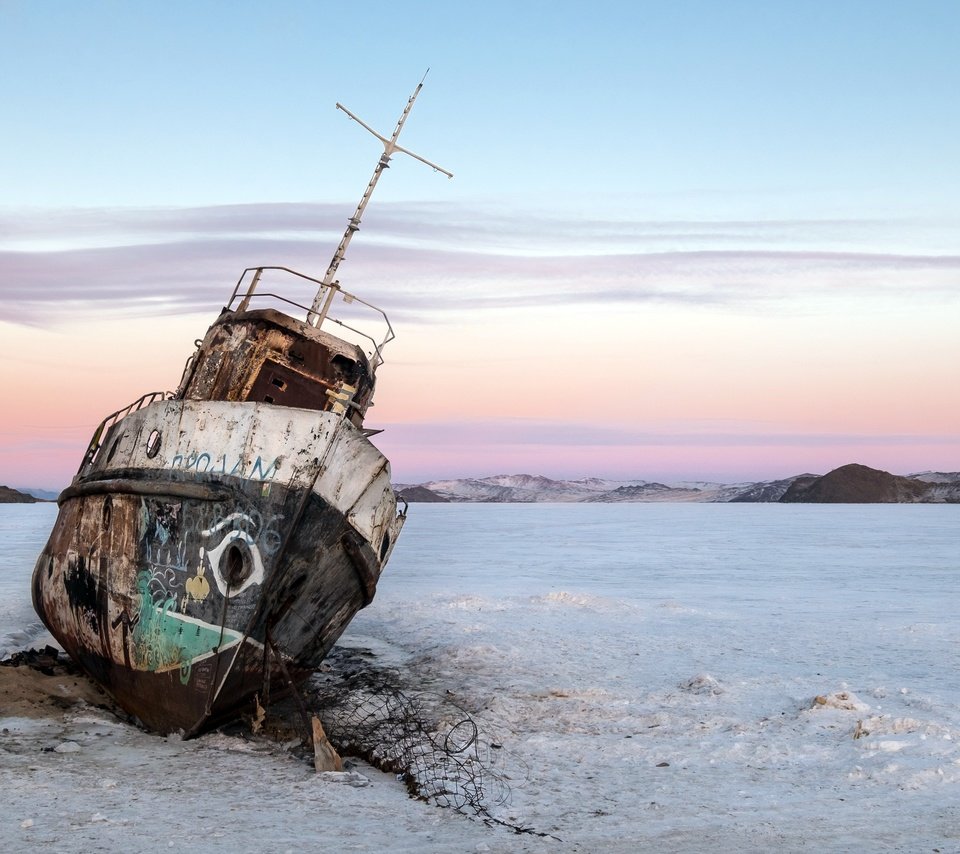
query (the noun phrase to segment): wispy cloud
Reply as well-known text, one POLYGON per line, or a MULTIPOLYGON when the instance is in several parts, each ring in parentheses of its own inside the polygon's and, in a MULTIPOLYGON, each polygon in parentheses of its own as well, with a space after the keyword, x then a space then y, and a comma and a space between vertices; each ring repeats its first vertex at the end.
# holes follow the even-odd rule
POLYGON ((396 479, 403 482, 525 471, 555 477, 602 476, 616 479, 709 480, 724 482, 773 479, 808 472, 825 472, 851 461, 900 473, 947 468, 960 450, 960 435, 896 433, 879 428, 875 434, 830 431, 796 432, 783 429, 783 425, 755 423, 734 424, 686 422, 675 425, 647 424, 635 428, 535 419, 488 419, 464 422, 382 424, 387 429, 374 440, 391 461, 396 479))
MULTIPOLYGON (((365 225, 340 273, 345 285, 398 316, 428 318, 437 312, 537 305, 625 304, 654 301, 681 304, 760 306, 769 301, 830 299, 839 296, 895 297, 908 292, 910 299, 955 300, 960 296, 960 256, 952 254, 836 250, 827 235, 840 230, 870 230, 867 222, 654 222, 623 220, 533 219, 515 212, 468 210, 447 205, 384 205, 365 225)), ((340 206, 309 204, 261 204, 180 209, 0 212, 0 274, 6 299, 0 307, 0 320, 40 325, 65 313, 85 310, 172 313, 204 311, 222 303, 244 267, 261 264, 282 264, 322 276, 345 220, 340 206)))
POLYGON ((789 432, 754 424, 734 425, 685 423, 673 429, 654 428, 632 428, 536 419, 478 419, 465 421, 383 424, 394 444, 412 443, 418 446, 469 446, 480 441, 486 445, 532 445, 540 447, 674 447, 741 448, 771 447, 784 448, 855 447, 872 444, 899 445, 958 446, 960 435, 922 434, 811 433, 789 432))

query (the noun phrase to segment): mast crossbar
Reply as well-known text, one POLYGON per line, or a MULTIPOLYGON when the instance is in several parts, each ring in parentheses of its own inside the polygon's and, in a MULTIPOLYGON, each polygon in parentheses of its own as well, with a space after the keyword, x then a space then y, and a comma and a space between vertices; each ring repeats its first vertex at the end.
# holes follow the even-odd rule
POLYGON ((398 145, 397 140, 423 84, 421 80, 403 110, 392 135, 389 139, 383 136, 338 102, 336 107, 374 136, 383 144, 384 150, 364 191, 353 215, 348 219, 348 224, 315 297, 310 311, 307 316, 307 322, 318 327, 327 316, 332 302, 339 288, 339 283, 335 278, 340 263, 343 259, 352 237, 359 229, 363 214, 384 169, 389 168, 389 162, 394 153, 398 152, 408 155, 450 178, 453 174, 423 157, 398 145))

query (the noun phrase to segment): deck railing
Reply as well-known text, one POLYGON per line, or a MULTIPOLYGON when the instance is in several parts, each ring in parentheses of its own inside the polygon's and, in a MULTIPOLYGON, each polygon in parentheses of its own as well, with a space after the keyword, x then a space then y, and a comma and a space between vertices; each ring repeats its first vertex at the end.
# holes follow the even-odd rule
POLYGON ((94 432, 80 466, 78 470, 78 474, 83 472, 94 460, 102 446, 103 439, 114 425, 133 412, 137 411, 157 401, 173 399, 175 393, 167 391, 156 391, 145 394, 127 406, 105 417, 94 432))
MULTIPOLYGON (((326 286, 320 280, 283 266, 261 266, 244 270, 234 289, 227 307, 233 311, 242 312, 248 310, 252 300, 273 300, 302 311, 308 324, 322 329, 326 324, 334 324, 360 340, 352 341, 364 347, 374 370, 384 362, 382 348, 396 337, 386 313, 376 306, 344 290, 336 283, 326 286), (274 291, 263 291, 258 289, 263 282, 265 273, 275 273, 287 277, 301 280, 300 284, 311 283, 321 290, 326 289, 326 305, 330 307, 335 297, 339 296, 345 306, 359 304, 378 318, 377 323, 383 325, 383 330, 376 335, 352 325, 345 319, 326 312, 319 314, 311 307, 274 291)), ((337 336, 351 341, 351 336, 339 331, 337 336)))

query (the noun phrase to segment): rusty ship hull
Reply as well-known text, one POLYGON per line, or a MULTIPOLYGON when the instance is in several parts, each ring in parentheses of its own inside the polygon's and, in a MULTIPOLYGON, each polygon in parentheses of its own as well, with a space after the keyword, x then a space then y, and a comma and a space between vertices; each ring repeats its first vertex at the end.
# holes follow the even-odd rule
POLYGON ((372 600, 380 573, 401 527, 386 460, 351 422, 329 413, 252 404, 171 400, 155 403, 121 420, 107 436, 110 460, 96 461, 61 495, 59 518, 34 572, 34 606, 65 650, 125 708, 153 730, 195 732, 243 711, 250 698, 284 690, 288 679, 298 681, 318 665, 357 611, 372 600), (161 437, 158 448, 146 442, 156 431, 161 437))
POLYGON ((273 309, 248 309, 264 270, 258 268, 247 291, 238 291, 199 344, 175 393, 153 393, 106 419, 97 429, 77 476, 59 498, 60 513, 33 574, 33 601, 38 614, 67 652, 127 710, 152 730, 197 733, 290 689, 317 667, 356 612, 370 602, 404 520, 391 485, 389 464, 361 424, 373 390, 372 364, 360 347, 273 309))

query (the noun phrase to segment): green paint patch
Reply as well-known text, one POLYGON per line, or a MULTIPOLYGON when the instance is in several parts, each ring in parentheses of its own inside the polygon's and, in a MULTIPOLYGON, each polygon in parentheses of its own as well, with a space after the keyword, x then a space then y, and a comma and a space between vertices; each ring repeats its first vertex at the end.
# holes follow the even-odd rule
POLYGON ((181 682, 188 683, 193 663, 239 643, 242 637, 238 631, 224 628, 223 633, 219 627, 176 612, 177 599, 172 596, 157 602, 149 589, 151 574, 144 570, 138 574, 138 592, 140 596, 139 620, 134 630, 133 637, 137 668, 152 672, 160 672, 180 668, 181 682))

